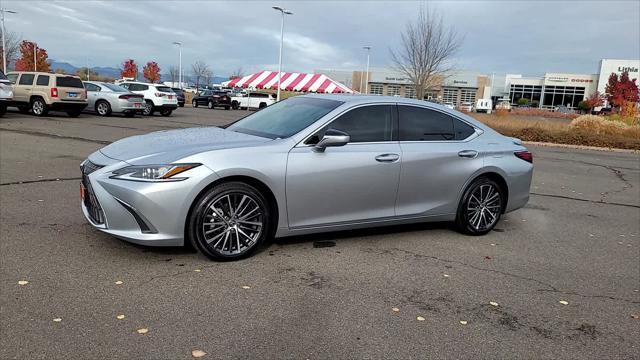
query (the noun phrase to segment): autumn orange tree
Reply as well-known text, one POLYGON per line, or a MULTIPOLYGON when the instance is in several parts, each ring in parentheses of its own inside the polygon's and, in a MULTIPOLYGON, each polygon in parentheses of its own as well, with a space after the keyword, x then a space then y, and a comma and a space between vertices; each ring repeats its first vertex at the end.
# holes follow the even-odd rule
POLYGON ((638 84, 636 84, 636 79, 630 79, 628 72, 624 71, 619 77, 616 73, 612 73, 609 78, 605 90, 609 103, 620 111, 621 116, 626 117, 634 117, 636 114, 637 104, 640 100, 638 84))
POLYGON ((152 61, 151 61, 146 63, 146 64, 143 68, 143 75, 146 80, 151 83, 155 83, 160 81, 160 68, 156 62, 152 61))
POLYGON ((134 80, 137 76, 138 66, 133 59, 128 59, 123 62, 121 73, 121 78, 134 78, 134 80))
POLYGON ((51 71, 50 65, 47 61, 48 57, 46 50, 37 46, 37 43, 24 40, 20 45, 20 58, 16 62, 15 69, 18 71, 38 71, 47 72, 51 71), (34 67, 34 49, 35 51, 35 70, 34 67))

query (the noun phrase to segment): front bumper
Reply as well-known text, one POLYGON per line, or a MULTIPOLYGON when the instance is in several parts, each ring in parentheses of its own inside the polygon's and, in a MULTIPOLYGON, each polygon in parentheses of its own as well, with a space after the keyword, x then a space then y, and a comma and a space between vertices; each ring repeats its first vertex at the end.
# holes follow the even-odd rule
POLYGON ((153 246, 182 246, 184 242, 184 229, 190 206, 203 188, 217 178, 214 172, 203 165, 183 173, 189 178, 182 181, 157 183, 130 181, 110 178, 112 171, 130 165, 125 162, 107 158, 98 151, 90 156, 89 161, 104 166, 82 177, 88 185, 84 196, 94 196, 102 212, 102 219, 93 215, 91 206, 87 206, 86 201, 80 201, 83 213, 90 224, 99 230, 124 240, 138 244, 153 246))

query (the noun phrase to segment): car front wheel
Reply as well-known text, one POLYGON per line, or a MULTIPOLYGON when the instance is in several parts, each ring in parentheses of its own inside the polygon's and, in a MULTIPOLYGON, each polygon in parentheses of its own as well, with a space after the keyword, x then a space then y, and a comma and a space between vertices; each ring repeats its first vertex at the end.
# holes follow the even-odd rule
POLYGON ((208 102, 208 107, 209 109, 213 109, 214 107, 214 103, 211 101, 208 102))
POLYGON ((198 102, 195 100, 193 100, 192 103, 192 107, 197 108, 198 106, 198 102))
POLYGON ((112 112, 110 104, 107 101, 101 100, 97 102, 96 107, 96 111, 98 115, 103 116, 110 116, 112 112))
POLYGON ((154 112, 153 107, 153 103, 150 101, 146 101, 145 104, 143 112, 143 115, 148 116, 154 115, 153 114, 154 112))
POLYGON ((192 210, 189 220, 190 240, 192 245, 208 257, 214 260, 236 260, 249 256, 270 236, 272 215, 266 199, 258 190, 247 184, 239 182, 229 182, 213 187, 196 201, 192 210))
POLYGON ((502 214, 504 194, 500 186, 492 180, 484 177, 481 177, 473 182, 466 190, 459 205, 456 220, 457 229, 466 234, 473 235, 483 235, 491 231, 498 222, 502 214))
POLYGON ((43 99, 39 98, 36 98, 32 101, 31 105, 33 114, 37 116, 46 116, 48 112, 47 106, 43 99))
POLYGON ((164 109, 160 111, 160 114, 163 116, 170 116, 172 114, 172 110, 170 109, 164 109))

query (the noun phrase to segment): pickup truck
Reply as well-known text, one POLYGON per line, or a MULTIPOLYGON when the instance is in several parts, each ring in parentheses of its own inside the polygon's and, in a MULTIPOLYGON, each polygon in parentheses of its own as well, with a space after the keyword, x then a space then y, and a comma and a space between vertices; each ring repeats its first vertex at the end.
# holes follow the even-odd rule
POLYGON ((276 102, 276 98, 275 94, 264 93, 258 92, 243 92, 235 95, 231 97, 231 107, 234 109, 260 109, 270 105, 276 102))

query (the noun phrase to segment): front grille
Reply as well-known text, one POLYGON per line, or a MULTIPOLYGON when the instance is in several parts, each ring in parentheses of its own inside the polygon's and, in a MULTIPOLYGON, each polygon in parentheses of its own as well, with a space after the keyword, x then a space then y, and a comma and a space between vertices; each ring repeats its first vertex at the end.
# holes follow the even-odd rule
POLYGON ((99 203, 92 188, 91 184, 89 180, 88 175, 99 169, 103 167, 103 166, 95 164, 88 160, 83 163, 81 167, 82 177, 82 183, 86 191, 84 198, 84 204, 92 221, 97 224, 104 224, 104 215, 99 203))

